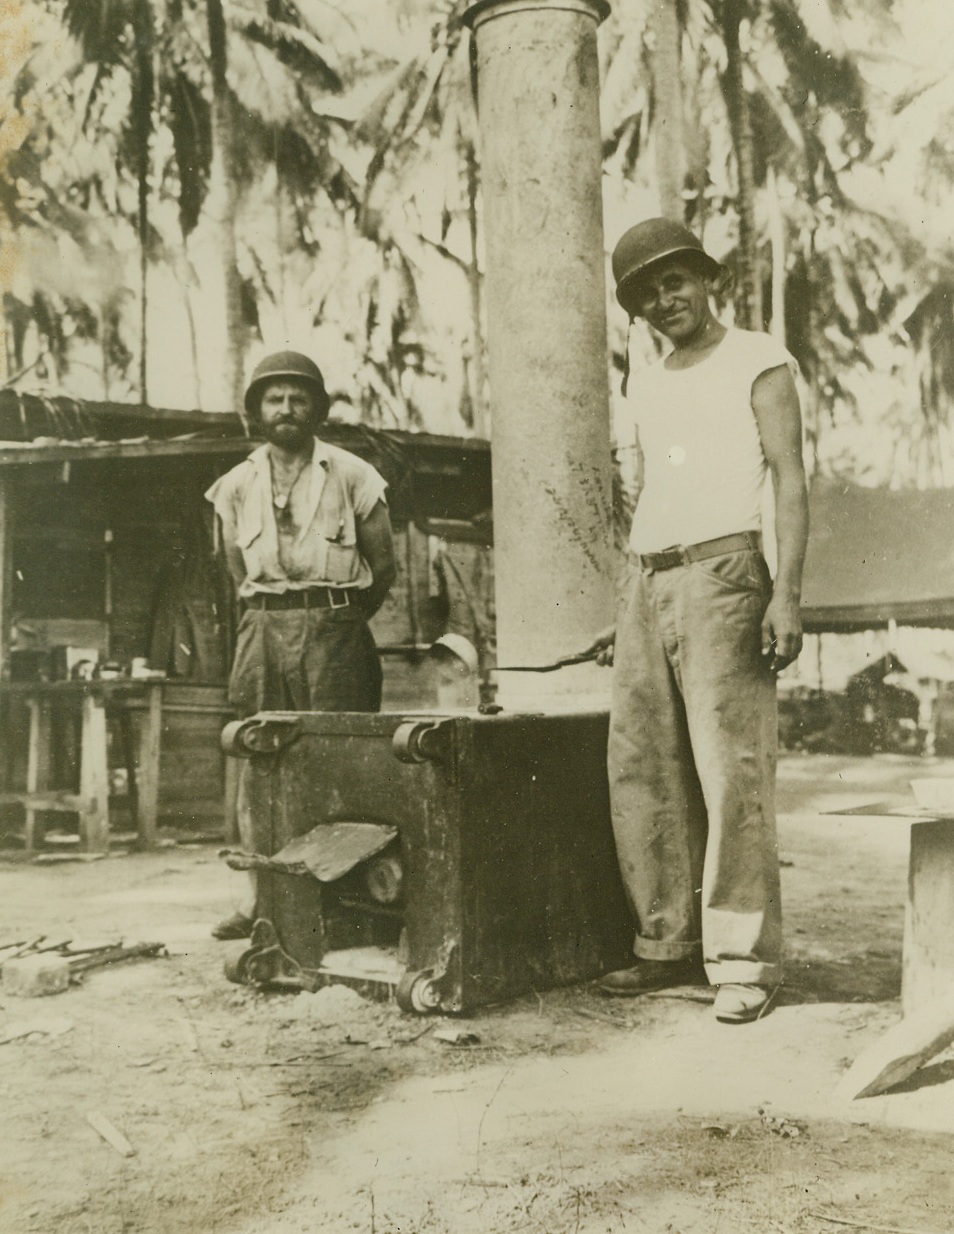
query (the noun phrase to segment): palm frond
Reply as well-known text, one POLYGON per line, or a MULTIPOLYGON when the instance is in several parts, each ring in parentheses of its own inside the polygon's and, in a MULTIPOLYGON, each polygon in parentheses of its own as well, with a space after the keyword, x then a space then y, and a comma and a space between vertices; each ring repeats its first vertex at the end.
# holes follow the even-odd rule
POLYGON ((332 49, 310 32, 287 21, 275 20, 268 17, 245 15, 239 11, 231 15, 230 24, 250 41, 270 51, 283 66, 324 90, 337 93, 342 89, 342 80, 334 63, 335 57, 332 49))

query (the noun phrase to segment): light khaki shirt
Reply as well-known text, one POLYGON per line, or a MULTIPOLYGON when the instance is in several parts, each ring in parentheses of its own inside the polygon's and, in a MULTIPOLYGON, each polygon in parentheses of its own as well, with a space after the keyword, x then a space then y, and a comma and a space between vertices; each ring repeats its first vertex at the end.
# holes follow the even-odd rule
POLYGON ((281 531, 274 501, 268 448, 264 445, 214 483, 205 494, 219 517, 227 555, 240 552, 245 575, 239 586, 240 595, 247 598, 257 593, 279 593, 319 586, 362 589, 372 584, 372 571, 358 550, 355 521, 366 517, 385 495, 386 483, 375 468, 353 454, 316 438, 312 455, 288 495, 288 530, 283 517, 281 531))

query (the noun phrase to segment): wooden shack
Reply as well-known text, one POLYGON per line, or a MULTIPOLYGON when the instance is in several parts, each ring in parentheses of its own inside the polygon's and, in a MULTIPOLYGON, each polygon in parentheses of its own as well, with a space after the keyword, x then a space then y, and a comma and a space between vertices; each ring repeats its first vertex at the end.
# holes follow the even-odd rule
MULTIPOLYGON (((120 815, 142 756, 141 722, 149 707, 160 708, 157 808, 161 825, 199 831, 223 828, 226 764, 217 736, 230 715, 225 692, 238 610, 232 588, 216 549, 214 520, 203 494, 212 482, 254 448, 239 417, 39 397, 3 390, 0 397, 0 816, 6 846, 22 840, 24 811, 32 829, 79 790, 82 732, 74 690, 52 685, 93 672, 107 701, 106 741, 114 812, 120 815), (40 788, 67 795, 58 803, 49 796, 27 801, 40 788), (38 734, 36 719, 42 702, 47 735, 38 734), (144 670, 163 677, 135 677, 144 670)), ((385 709, 423 707, 434 703, 425 651, 442 632, 455 631, 469 636, 486 664, 493 656, 490 451, 487 442, 399 432, 328 422, 322 436, 374 463, 388 481, 399 568, 397 584, 372 625, 384 662, 385 709)))

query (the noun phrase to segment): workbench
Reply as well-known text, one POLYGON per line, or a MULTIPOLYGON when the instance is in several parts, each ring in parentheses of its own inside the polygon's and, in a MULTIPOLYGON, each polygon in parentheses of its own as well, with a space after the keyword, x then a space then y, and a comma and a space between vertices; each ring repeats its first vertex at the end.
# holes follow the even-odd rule
POLYGON ((93 853, 109 851, 109 782, 107 720, 115 717, 120 725, 128 782, 128 792, 141 848, 154 848, 157 827, 163 679, 120 678, 58 681, 11 681, 0 683, 0 691, 9 698, 23 700, 30 712, 28 753, 25 791, 0 793, 0 804, 21 804, 25 811, 24 848, 31 852, 35 846, 36 814, 47 811, 73 812, 79 816, 80 850, 93 853), (49 783, 52 763, 51 727, 54 702, 66 699, 80 708, 80 769, 78 793, 56 788, 49 783), (136 726, 133 717, 137 712, 141 718, 136 726))
POLYGON ((954 815, 924 809, 913 803, 900 805, 877 803, 831 812, 835 814, 898 819, 910 824, 909 861, 902 958, 902 1008, 905 1016, 954 991, 954 815))

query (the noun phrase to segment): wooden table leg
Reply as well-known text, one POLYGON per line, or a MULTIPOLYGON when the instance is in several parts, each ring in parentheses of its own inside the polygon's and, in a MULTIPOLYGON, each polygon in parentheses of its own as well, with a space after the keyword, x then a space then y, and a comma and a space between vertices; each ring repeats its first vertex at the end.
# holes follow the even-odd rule
POLYGON ((147 705, 143 715, 140 735, 137 782, 137 827, 141 849, 155 848, 157 837, 160 759, 162 719, 162 686, 160 682, 147 686, 147 705))
POLYGON ((239 786, 243 760, 235 757, 224 756, 223 835, 224 841, 230 845, 240 844, 241 840, 238 821, 238 804, 239 786))
POLYGON ((914 822, 911 829, 908 894, 905 918, 903 954, 902 1007, 906 1016, 934 1000, 954 992, 954 820, 914 822))
MULTIPOLYGON (((30 716, 28 755, 26 778, 26 790, 29 795, 49 789, 51 742, 51 720, 49 702, 45 698, 27 699, 30 716)), ((31 852, 35 847, 35 838, 37 811, 29 806, 25 807, 25 821, 24 844, 26 851, 31 852)))
POLYGON ((81 847, 88 852, 107 852, 109 845, 109 785, 107 755, 107 725, 104 701, 91 693, 83 697, 82 714, 80 792, 81 801, 79 822, 81 847))

